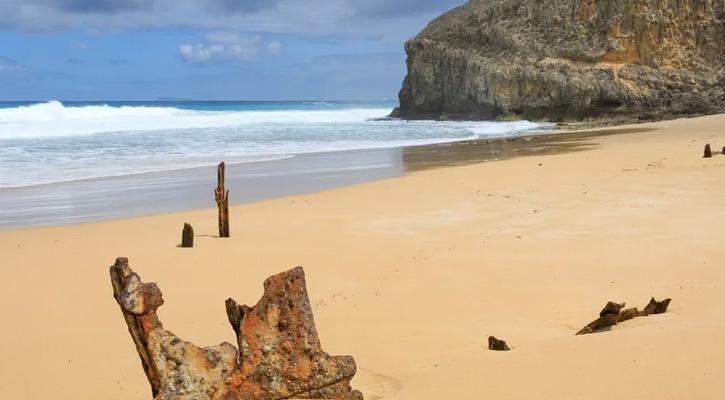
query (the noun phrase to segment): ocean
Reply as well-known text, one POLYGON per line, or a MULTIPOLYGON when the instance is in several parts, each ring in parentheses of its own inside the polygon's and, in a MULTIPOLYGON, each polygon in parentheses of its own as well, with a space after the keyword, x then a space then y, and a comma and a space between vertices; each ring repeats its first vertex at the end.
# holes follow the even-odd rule
POLYGON ((175 170, 215 165, 222 161, 234 165, 288 159, 304 154, 367 149, 391 148, 483 138, 506 137, 533 133, 549 127, 525 121, 509 122, 456 122, 383 120, 396 105, 397 101, 284 101, 264 102, 188 101, 101 102, 0 102, 0 189, 175 170))

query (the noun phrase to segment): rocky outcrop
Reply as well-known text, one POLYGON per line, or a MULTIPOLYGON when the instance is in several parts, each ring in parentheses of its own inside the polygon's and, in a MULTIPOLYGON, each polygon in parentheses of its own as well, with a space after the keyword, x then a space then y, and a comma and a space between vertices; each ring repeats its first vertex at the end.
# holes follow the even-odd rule
POLYGON ((436 118, 486 119, 518 118, 554 121, 609 117, 621 117, 646 120, 725 112, 725 0, 473 0, 435 19, 417 36, 406 43, 408 72, 399 95, 400 105, 391 116, 407 118, 436 118))
POLYGON ((122 311, 151 387, 154 400, 270 400, 315 398, 320 399, 363 400, 361 393, 351 389, 350 382, 356 371, 355 361, 349 356, 330 356, 321 349, 307 293, 304 272, 300 267, 268 278, 264 283, 265 293, 255 307, 240 306, 230 298, 226 303, 228 318, 237 336, 238 348, 229 343, 203 348, 182 340, 163 328, 155 312, 163 303, 162 293, 154 283, 143 283, 129 266, 127 258, 119 258, 110 270, 114 296, 122 311))

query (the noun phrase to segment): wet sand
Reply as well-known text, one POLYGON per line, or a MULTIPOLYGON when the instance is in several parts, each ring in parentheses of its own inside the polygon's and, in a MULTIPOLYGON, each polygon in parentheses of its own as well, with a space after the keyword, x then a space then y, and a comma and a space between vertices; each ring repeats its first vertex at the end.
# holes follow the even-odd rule
MULTIPOLYGON (((0 189, 0 229, 97 221, 215 207, 213 190, 216 186, 217 173, 216 166, 84 180, 20 188, 0 189)), ((231 165, 226 168, 226 187, 231 190, 230 204, 242 204, 277 197, 308 193, 403 175, 404 171, 400 149, 373 150, 303 154, 288 159, 265 162, 231 165)))
POLYGON ((511 138, 455 142, 407 148, 403 149, 403 161, 406 171, 417 171, 443 167, 469 165, 478 163, 505 160, 520 157, 550 155, 587 150, 597 146, 596 138, 606 136, 648 132, 656 129, 651 127, 631 126, 620 128, 598 129, 576 131, 559 131, 511 138))
MULTIPOLYGON (((465 165, 524 156, 553 154, 588 149, 596 144, 590 140, 603 135, 633 133, 646 128, 626 128, 617 130, 578 132, 557 132, 513 138, 459 142, 413 147, 302 154, 287 159, 245 164, 228 165, 226 185, 231 191, 230 204, 243 204, 278 197, 311 193, 328 189, 401 176, 408 172, 448 166, 465 165)), ((216 184, 216 166, 73 181, 27 187, 0 189, 0 229, 79 223, 199 209, 214 206, 213 189, 216 184)))
MULTIPOLYGON (((212 208, 91 223, 0 231, 0 297, 2 394, 9 399, 150 399, 149 387, 120 312, 113 298, 107 270, 117 256, 126 256, 144 280, 158 283, 166 299, 158 314, 168 330, 201 346, 235 340, 225 315, 224 300, 230 296, 251 306, 260 298, 265 277, 302 264, 323 349, 331 354, 353 354, 359 367, 353 384, 369 399, 475 399, 720 399, 725 391, 725 346, 721 339, 725 326, 725 270, 722 266, 725 213, 725 155, 702 159, 705 142, 720 150, 725 144, 725 115, 636 126, 650 130, 592 137, 574 151, 548 153, 532 150, 530 156, 442 168, 415 167, 406 175, 308 194, 270 199, 231 207, 231 239, 216 238, 216 210, 212 208), (652 297, 673 299, 667 314, 638 318, 594 335, 574 336, 576 331, 594 319, 608 300, 642 308, 652 297), (197 234, 195 249, 178 249, 183 222, 192 223, 197 234), (506 340, 513 351, 498 354, 486 348, 489 334, 506 340)), ((402 153, 412 166, 418 155, 402 153)))

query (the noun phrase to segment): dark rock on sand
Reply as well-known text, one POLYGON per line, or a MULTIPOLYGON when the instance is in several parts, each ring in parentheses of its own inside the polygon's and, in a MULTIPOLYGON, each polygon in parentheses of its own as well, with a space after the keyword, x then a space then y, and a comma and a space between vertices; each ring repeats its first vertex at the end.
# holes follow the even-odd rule
POLYGON ((182 340, 164 328, 155 311, 163 304, 162 294, 156 284, 142 282, 129 266, 127 258, 119 258, 110 271, 115 297, 122 311, 156 400, 277 400, 295 398, 362 400, 362 393, 351 389, 350 382, 356 372, 355 362, 351 356, 330 356, 321 349, 307 293, 304 271, 300 267, 268 278, 264 284, 265 291, 261 300, 253 307, 241 306, 229 298, 226 303, 228 318, 237 336, 239 350, 229 343, 203 348, 182 340))
POLYGON ((414 119, 438 119, 442 116, 458 119, 505 119, 518 118, 555 121, 601 118, 636 120, 651 120, 725 112, 725 0, 653 0, 631 1, 607 0, 473 0, 434 19, 419 35, 405 43, 408 72, 399 95, 400 105, 391 116, 414 119))

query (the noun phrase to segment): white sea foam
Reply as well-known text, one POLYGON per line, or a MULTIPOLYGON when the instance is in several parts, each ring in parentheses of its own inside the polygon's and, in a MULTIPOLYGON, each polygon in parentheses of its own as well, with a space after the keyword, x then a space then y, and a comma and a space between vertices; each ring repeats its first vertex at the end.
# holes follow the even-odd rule
MULTIPOLYGON (((8 189, 79 181, 102 178, 107 178, 183 170, 202 167, 217 166, 219 161, 218 157, 209 156, 192 158, 186 157, 180 157, 173 160, 165 160, 157 159, 149 163, 142 163, 138 165, 118 163, 112 164, 105 163, 102 167, 99 160, 85 164, 76 162, 62 163, 56 163, 52 172, 47 169, 39 169, 27 171, 21 175, 23 179, 12 178, 6 182, 2 181, 3 177, 0 173, 0 189, 8 189), (84 169, 85 173, 79 174, 84 169)), ((284 160, 294 158, 294 155, 232 155, 225 158, 228 165, 284 160)))
POLYGON ((0 188, 156 171, 164 171, 217 164, 221 160, 231 163, 245 163, 275 160, 303 153, 398 147, 474 139, 520 135, 548 128, 542 125, 524 121, 506 122, 441 122, 433 121, 369 120, 389 113, 388 104, 382 103, 376 108, 343 109, 337 104, 320 102, 314 110, 276 110, 208 111, 150 106, 134 106, 114 107, 103 105, 67 107, 57 101, 20 107, 0 109, 0 188))
POLYGON ((208 111, 188 110, 166 107, 129 106, 115 107, 104 105, 97 106, 67 107, 56 101, 5 109, 0 109, 0 139, 12 139, 71 136, 113 132, 128 132, 204 128, 220 128, 256 124, 309 124, 361 122, 371 118, 384 117, 387 113, 387 109, 354 109, 309 111, 305 110, 263 111, 208 111))
POLYGON ((168 117, 172 116, 183 115, 183 111, 175 108, 159 107, 147 107, 143 106, 133 107, 129 106, 117 107, 111 107, 107 105, 98 105, 79 107, 67 107, 57 101, 52 101, 45 103, 40 103, 27 106, 22 106, 11 108, 0 109, 0 122, 36 122, 70 120, 81 120, 126 117, 168 117))

